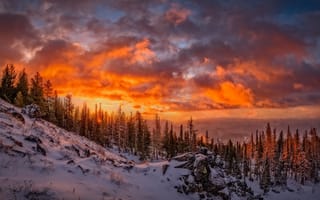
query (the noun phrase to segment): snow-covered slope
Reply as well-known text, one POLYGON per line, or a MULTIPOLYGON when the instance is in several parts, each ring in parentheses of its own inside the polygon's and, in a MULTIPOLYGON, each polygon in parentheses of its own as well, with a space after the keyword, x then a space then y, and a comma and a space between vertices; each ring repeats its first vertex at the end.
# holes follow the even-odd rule
MULTIPOLYGON (((0 99, 0 199, 100 199, 137 199, 141 200, 148 199, 200 199, 200 192, 184 192, 193 190, 194 173, 188 169, 175 167, 185 165, 180 159, 188 154, 176 158, 171 161, 135 163, 84 138, 71 133, 43 120, 37 120, 31 119, 26 115, 21 114, 21 110, 5 102, 0 99), (188 181, 191 185, 185 185, 188 181)), ((271 191, 263 197, 267 199, 317 199, 320 195, 319 186, 310 185, 304 186, 291 182, 292 191, 285 190, 280 193, 271 191)), ((223 170, 219 168, 211 168, 210 180, 215 183, 215 187, 224 183, 222 192, 226 193, 233 199, 248 199, 247 195, 242 197, 229 194, 231 190, 227 183, 237 190, 231 177, 225 176, 223 170)), ((256 182, 248 182, 254 193, 253 198, 262 193, 256 182)), ((200 163, 206 156, 190 154, 196 158, 192 166, 200 163)), ((206 199, 222 199, 222 196, 214 196, 206 199)))
MULTIPOLYGON (((151 164, 140 164, 136 165, 123 158, 84 138, 68 132, 42 120, 34 120, 25 115, 21 119, 20 110, 0 100, 0 199, 189 199, 184 195, 177 193, 173 186, 168 179, 161 174, 161 167, 163 163, 151 164)), ((170 174, 173 178, 180 175, 179 174, 170 174)))

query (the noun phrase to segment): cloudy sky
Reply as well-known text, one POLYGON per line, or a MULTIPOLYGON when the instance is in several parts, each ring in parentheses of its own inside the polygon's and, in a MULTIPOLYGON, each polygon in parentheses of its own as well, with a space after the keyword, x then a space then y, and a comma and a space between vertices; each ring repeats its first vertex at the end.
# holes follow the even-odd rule
POLYGON ((0 67, 12 62, 19 68, 25 68, 32 75, 38 70, 45 79, 50 79, 61 95, 72 94, 75 102, 80 105, 84 101, 90 104, 101 103, 104 108, 112 110, 121 104, 128 111, 138 109, 146 114, 161 113, 166 117, 174 119, 185 119, 192 115, 197 118, 224 117, 259 118, 320 118, 320 4, 316 1, 262 1, 248 0, 244 1, 232 0, 178 0, 174 1, 164 0, 82 0, 0 0, 0 67))

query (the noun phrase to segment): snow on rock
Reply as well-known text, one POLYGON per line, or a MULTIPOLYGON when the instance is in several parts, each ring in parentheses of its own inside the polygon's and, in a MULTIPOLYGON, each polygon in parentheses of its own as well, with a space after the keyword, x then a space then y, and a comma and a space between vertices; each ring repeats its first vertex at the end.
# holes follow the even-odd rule
POLYGON ((38 105, 34 104, 29 104, 31 105, 28 105, 23 108, 22 108, 21 112, 24 114, 28 115, 31 118, 35 118, 40 117, 41 113, 40 108, 38 105))
POLYGON ((220 199, 224 200, 229 199, 254 199, 259 197, 255 196, 253 191, 247 185, 244 181, 235 178, 231 176, 226 175, 220 163, 216 163, 217 159, 212 155, 202 149, 199 153, 194 153, 193 155, 183 156, 178 157, 179 161, 183 162, 183 158, 185 159, 183 164, 176 165, 176 168, 185 168, 189 170, 189 173, 181 176, 180 178, 181 182, 176 187, 178 192, 186 194, 195 194, 201 199, 220 199), (204 151, 206 155, 202 154, 204 151))

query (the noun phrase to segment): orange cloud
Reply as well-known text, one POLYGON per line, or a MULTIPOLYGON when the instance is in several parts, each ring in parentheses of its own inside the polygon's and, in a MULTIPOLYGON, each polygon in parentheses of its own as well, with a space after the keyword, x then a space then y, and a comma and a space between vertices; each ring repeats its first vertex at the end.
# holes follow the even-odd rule
POLYGON ((110 48, 107 47, 104 51, 103 48, 100 52, 93 53, 92 57, 88 57, 89 61, 87 64, 90 66, 95 66, 97 67, 102 66, 109 63, 110 61, 115 60, 120 60, 128 62, 130 64, 150 64, 154 61, 156 60, 156 54, 150 48, 150 41, 146 38, 133 44, 122 44, 118 46, 114 46, 110 48))
POLYGON ((248 107, 252 106, 254 98, 252 93, 250 89, 249 88, 245 88, 242 84, 235 84, 231 82, 227 81, 220 83, 217 88, 213 89, 208 89, 206 90, 206 94, 216 103, 222 104, 233 107, 233 106, 240 107, 248 107))
POLYGON ((173 4, 171 8, 165 13, 165 19, 172 23, 176 25, 178 25, 186 20, 187 18, 191 13, 191 11, 185 8, 180 7, 178 4, 173 4))

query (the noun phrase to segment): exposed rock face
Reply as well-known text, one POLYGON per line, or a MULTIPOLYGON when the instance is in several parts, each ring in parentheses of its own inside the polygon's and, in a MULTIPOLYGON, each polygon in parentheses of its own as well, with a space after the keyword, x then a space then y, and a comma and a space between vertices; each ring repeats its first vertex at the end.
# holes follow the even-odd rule
POLYGON ((34 104, 29 104, 31 105, 28 105, 21 109, 23 110, 21 111, 22 113, 27 115, 31 118, 37 118, 41 116, 41 114, 40 107, 38 105, 34 104))
POLYGON ((226 174, 223 168, 223 164, 219 157, 213 155, 208 152, 205 153, 208 155, 201 154, 205 151, 202 150, 201 153, 187 153, 173 158, 173 159, 184 163, 176 166, 176 168, 184 168, 190 170, 190 174, 184 175, 180 177, 181 184, 176 187, 177 191, 181 193, 187 194, 192 193, 198 193, 200 199, 232 199, 236 196, 240 198, 249 199, 253 199, 255 198, 252 191, 243 180, 234 177, 226 174))

